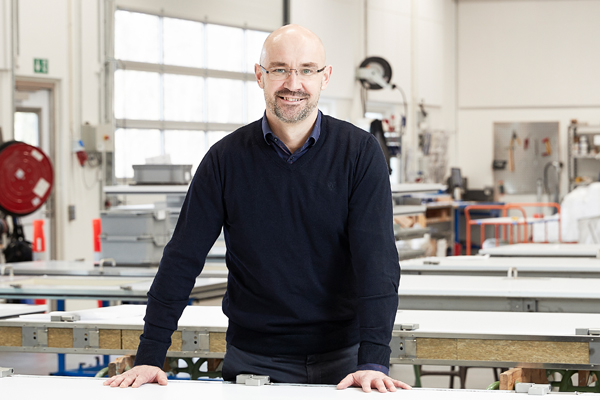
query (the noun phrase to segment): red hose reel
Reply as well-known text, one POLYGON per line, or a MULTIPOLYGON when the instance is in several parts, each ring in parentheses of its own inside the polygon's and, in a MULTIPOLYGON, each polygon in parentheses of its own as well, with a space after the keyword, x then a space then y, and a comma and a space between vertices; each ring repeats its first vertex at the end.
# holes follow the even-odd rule
POLYGON ((52 165, 49 158, 40 148, 18 141, 10 141, 0 145, 0 210, 9 215, 18 216, 24 216, 32 213, 41 207, 51 194, 54 179, 52 165))

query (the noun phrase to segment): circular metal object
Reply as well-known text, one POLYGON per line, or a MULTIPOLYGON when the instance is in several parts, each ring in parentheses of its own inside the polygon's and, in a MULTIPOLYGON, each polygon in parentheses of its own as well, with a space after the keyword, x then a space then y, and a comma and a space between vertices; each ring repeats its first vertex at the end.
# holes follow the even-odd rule
MULTIPOLYGON (((360 68, 367 68, 376 70, 383 78, 388 84, 391 79, 392 75, 392 71, 391 66, 386 60, 380 57, 368 57, 360 64, 360 68)), ((360 79, 362 83, 367 89, 372 90, 378 90, 384 88, 378 84, 364 79, 360 79)))
POLYGON ((0 210, 10 215, 23 216, 33 213, 43 205, 50 195, 53 184, 53 171, 51 163, 48 157, 41 149, 22 142, 11 141, 0 145, 0 210))

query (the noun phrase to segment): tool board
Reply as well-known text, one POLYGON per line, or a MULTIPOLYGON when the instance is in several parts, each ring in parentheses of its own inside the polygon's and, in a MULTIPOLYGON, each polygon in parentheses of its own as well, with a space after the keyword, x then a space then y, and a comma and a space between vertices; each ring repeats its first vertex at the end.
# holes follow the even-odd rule
MULTIPOLYGON (((559 160, 559 122, 495 122, 493 126, 494 138, 494 159, 493 163, 494 181, 500 193, 509 194, 537 194, 537 179, 543 179, 544 169, 547 163, 559 160)), ((553 174, 553 168, 549 172, 549 176, 553 174)))

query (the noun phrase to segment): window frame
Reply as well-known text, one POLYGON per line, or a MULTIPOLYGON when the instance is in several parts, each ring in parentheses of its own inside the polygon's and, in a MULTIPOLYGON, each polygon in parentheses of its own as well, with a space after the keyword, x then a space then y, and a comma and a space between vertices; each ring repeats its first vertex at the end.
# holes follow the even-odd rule
MULTIPOLYGON (((107 90, 108 94, 106 108, 109 119, 112 123, 114 133, 119 129, 156 129, 160 131, 161 147, 164 154, 164 139, 165 131, 188 130, 201 131, 207 144, 209 132, 218 132, 222 131, 231 132, 249 123, 247 99, 248 94, 247 85, 252 83, 256 84, 256 78, 254 72, 240 72, 194 67, 173 65, 161 63, 156 64, 152 63, 115 59, 115 16, 118 11, 122 11, 145 14, 163 18, 173 18, 204 24, 203 29, 205 33, 207 25, 216 25, 235 28, 243 30, 244 44, 244 52, 246 54, 248 31, 271 33, 265 29, 210 22, 209 21, 154 12, 127 7, 113 6, 107 10, 108 17, 107 34, 108 43, 107 50, 107 90), (207 105, 206 81, 205 79, 204 108, 204 121, 193 122, 164 120, 164 91, 160 92, 161 106, 161 119, 155 120, 116 118, 114 112, 115 94, 114 83, 115 73, 119 70, 126 70, 158 73, 162 82, 165 74, 192 76, 207 78, 227 79, 245 82, 243 97, 242 123, 229 123, 209 122, 206 111, 207 105)), ((118 177, 113 164, 113 180, 124 182, 130 181, 132 177, 124 176, 118 177)), ((244 53, 244 61, 249 56, 244 53)), ((159 46, 163 46, 161 37, 159 46)), ((118 151, 115 147, 114 154, 118 151)), ((206 33, 204 38, 206 42, 206 33)))

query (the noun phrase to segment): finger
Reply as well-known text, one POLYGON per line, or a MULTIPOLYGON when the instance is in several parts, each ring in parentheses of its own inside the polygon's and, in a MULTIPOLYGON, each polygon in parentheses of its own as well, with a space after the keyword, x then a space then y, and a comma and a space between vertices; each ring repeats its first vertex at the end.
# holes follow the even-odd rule
POLYGON ((387 392, 387 388, 382 379, 376 379, 373 381, 375 384, 375 386, 379 392, 383 393, 387 392))
POLYGON ((132 388, 137 388, 146 383, 147 383, 148 379, 144 376, 142 375, 138 375, 135 379, 131 385, 132 388))
POLYGON ((337 386, 337 389, 343 389, 347 388, 353 384, 354 383, 354 379, 352 374, 348 374, 337 386))
POLYGON ((119 375, 114 377, 113 376, 113 380, 110 385, 111 387, 115 387, 119 386, 119 385, 123 380, 124 379, 123 375, 119 375))
POLYGON ((109 385, 114 381, 114 377, 113 377, 106 379, 103 383, 104 386, 108 386, 109 385))
POLYGON ((130 386, 134 380, 135 378, 135 376, 128 376, 123 380, 119 386, 121 388, 125 388, 130 386))
POLYGON ((384 381, 384 383, 388 391, 393 392, 397 391, 396 387, 395 382, 393 379, 389 378, 385 378, 384 381))
POLYGON ((398 380, 394 380, 395 386, 407 390, 413 389, 411 388, 413 387, 403 382, 398 380))
POLYGON ((164 371, 160 370, 157 375, 157 381, 159 385, 167 385, 168 381, 166 374, 164 371))
POLYGON ((368 379, 363 379, 361 382, 361 384, 363 391, 368 393, 371 392, 371 381, 368 379))

